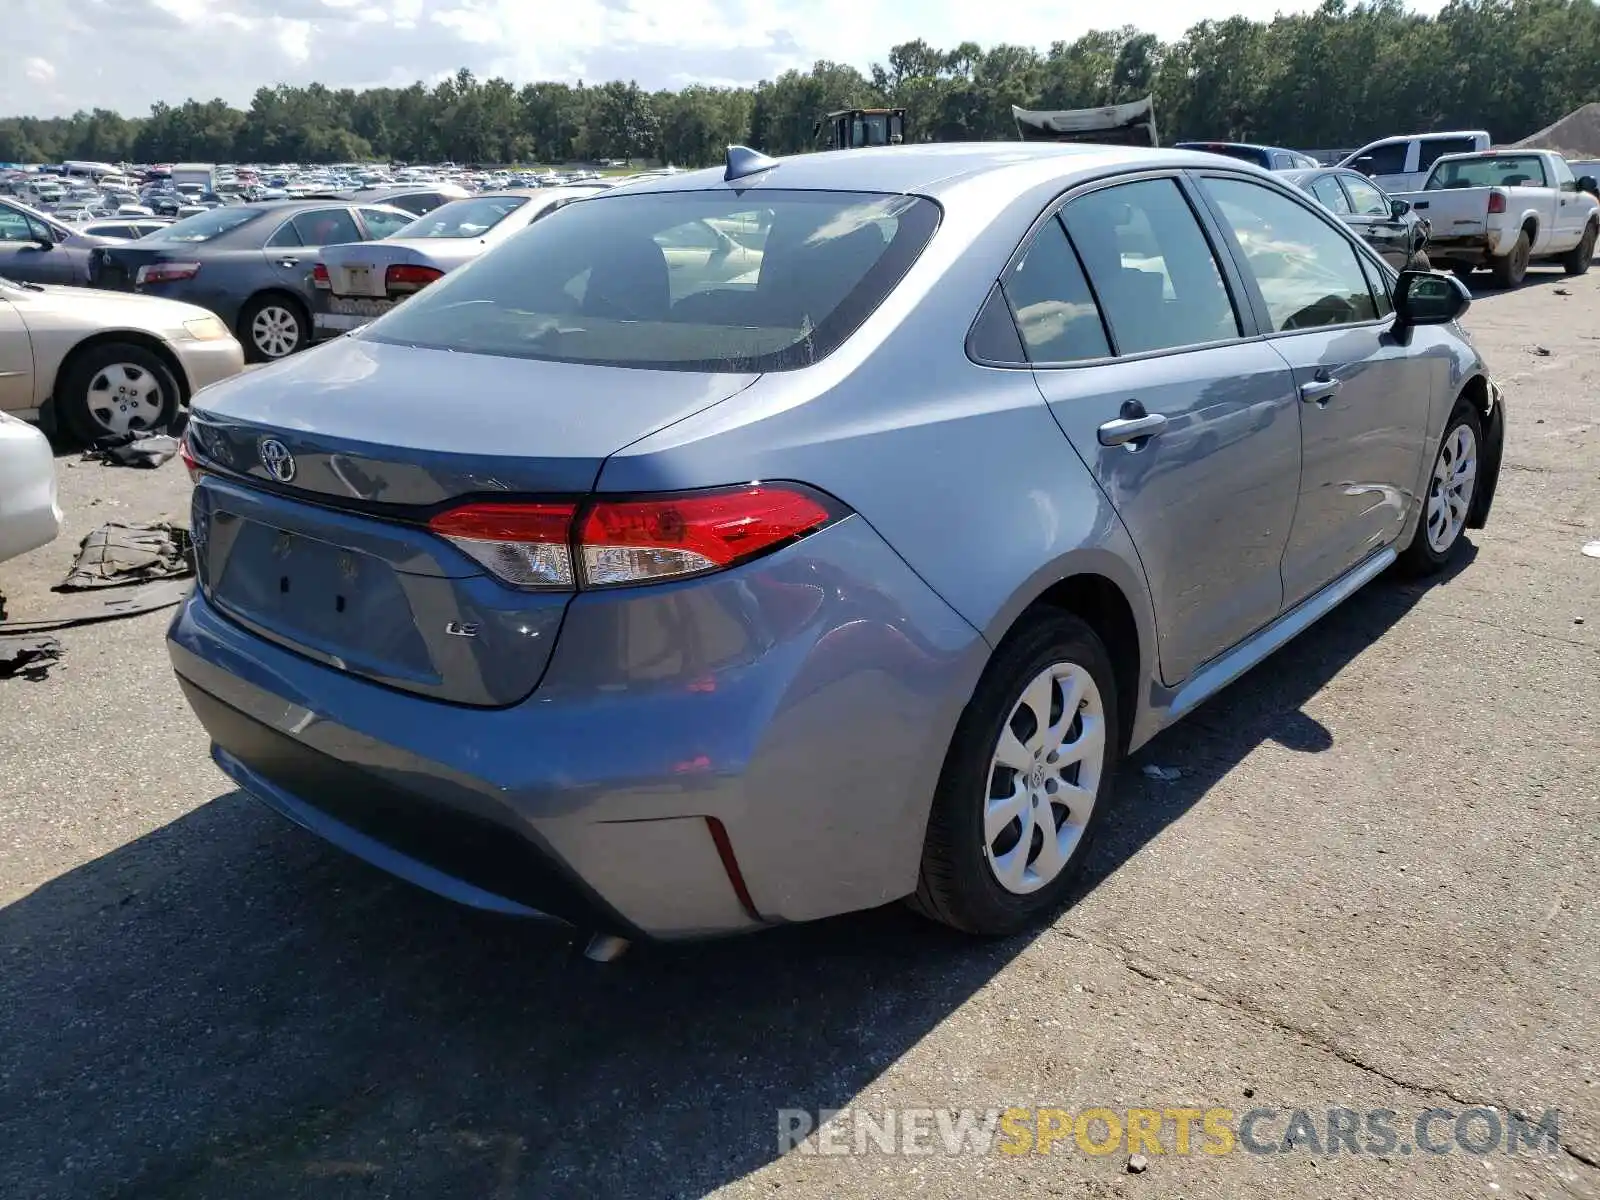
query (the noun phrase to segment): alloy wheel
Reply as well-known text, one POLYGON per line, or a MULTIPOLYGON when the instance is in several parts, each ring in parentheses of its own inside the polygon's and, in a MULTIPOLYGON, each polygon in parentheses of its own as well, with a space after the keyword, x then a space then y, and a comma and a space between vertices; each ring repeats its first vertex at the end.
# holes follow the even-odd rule
POLYGON ((160 421, 165 405, 160 382, 154 374, 140 365, 132 363, 115 363, 102 368, 91 378, 88 388, 86 407, 93 420, 106 434, 117 435, 131 431, 154 428, 160 421))
POLYGON ((251 323, 251 338, 258 350, 268 358, 282 358, 293 352, 298 346, 301 336, 300 322, 293 312, 280 305, 266 305, 258 311, 251 323))
POLYGON ((1010 893, 1025 895, 1038 890, 1059 876, 1078 847, 1094 807, 1106 759, 1106 724, 1103 698, 1090 672, 1078 664, 1064 661, 1045 668, 1025 687, 1001 730, 992 759, 983 823, 985 856, 997 882, 1010 893))

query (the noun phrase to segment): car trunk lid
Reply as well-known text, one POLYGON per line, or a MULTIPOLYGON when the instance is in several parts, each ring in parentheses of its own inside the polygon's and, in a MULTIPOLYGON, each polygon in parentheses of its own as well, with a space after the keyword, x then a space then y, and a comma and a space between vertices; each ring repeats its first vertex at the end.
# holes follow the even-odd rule
POLYGON ((469 260, 485 247, 479 239, 427 239, 432 244, 422 245, 408 241, 379 241, 323 247, 318 256, 326 268, 331 296, 343 299, 396 299, 417 289, 412 285, 398 292, 388 286, 388 271, 391 266, 432 268, 442 274, 469 260))
POLYGON ((380 344, 357 338, 338 341, 260 373, 237 377, 199 396, 189 436, 203 467, 195 492, 193 522, 200 587, 216 608, 259 635, 328 665, 393 687, 458 703, 496 707, 516 703, 537 687, 572 592, 515 590, 426 527, 426 518, 461 498, 579 498, 591 492, 604 459, 629 443, 745 389, 755 375, 644 371, 490 357, 380 344))

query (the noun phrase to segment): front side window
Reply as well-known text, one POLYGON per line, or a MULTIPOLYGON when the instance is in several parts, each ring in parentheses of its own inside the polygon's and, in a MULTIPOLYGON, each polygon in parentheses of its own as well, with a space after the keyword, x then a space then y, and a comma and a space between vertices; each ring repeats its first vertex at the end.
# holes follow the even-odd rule
POLYGON ((1352 213, 1352 206, 1336 179, 1331 176, 1321 176, 1314 181, 1311 188, 1312 194, 1335 214, 1346 215, 1352 213))
POLYGON ((1342 176, 1342 181, 1352 203, 1355 213, 1362 215, 1389 217, 1391 211, 1388 199, 1377 187, 1353 174, 1342 176))
POLYGON ((1154 179, 1102 188, 1067 203, 1061 214, 1104 312, 1118 355, 1202 344, 1240 336, 1241 329, 1221 271, 1193 211, 1174 179, 1154 179))
POLYGON ((463 271, 450 273, 355 336, 469 353, 647 368, 707 371, 768 371, 805 367, 832 352, 875 310, 924 248, 939 223, 938 205, 919 197, 854 193, 763 191, 757 198, 719 191, 603 195, 566 208, 557 220, 535 222, 463 271))
POLYGON ((1358 323, 1377 319, 1377 310, 1357 252, 1347 238, 1308 207, 1268 187, 1245 180, 1209 178, 1203 182, 1239 246, 1266 303, 1273 330, 1281 332, 1358 323))
POLYGON ((0 242, 21 243, 32 243, 35 239, 32 223, 22 212, 0 205, 0 242))
POLYGON ((1052 219, 1038 233, 1025 253, 1010 270, 1002 284, 1030 363, 1061 363, 1108 356, 1111 352, 1101 316, 1078 260, 1058 220, 1052 219))
POLYGON ((1368 175, 1390 175, 1403 173, 1406 169, 1406 161, 1410 145, 1408 141, 1402 141, 1383 143, 1366 150, 1349 165, 1368 175))

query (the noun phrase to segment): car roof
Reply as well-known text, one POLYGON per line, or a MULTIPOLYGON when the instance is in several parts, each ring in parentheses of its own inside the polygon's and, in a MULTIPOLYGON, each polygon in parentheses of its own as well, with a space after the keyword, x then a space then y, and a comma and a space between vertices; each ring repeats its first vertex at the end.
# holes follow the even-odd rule
POLYGON ((862 148, 801 154, 774 160, 775 168, 728 182, 724 180, 724 166, 635 181, 609 189, 603 198, 625 194, 754 189, 850 191, 939 195, 977 176, 1011 172, 1030 176, 1052 167, 1061 175, 1089 177, 1115 169, 1186 167, 1217 163, 1217 156, 1176 149, 1061 143, 996 142, 992 143, 941 143, 862 148))

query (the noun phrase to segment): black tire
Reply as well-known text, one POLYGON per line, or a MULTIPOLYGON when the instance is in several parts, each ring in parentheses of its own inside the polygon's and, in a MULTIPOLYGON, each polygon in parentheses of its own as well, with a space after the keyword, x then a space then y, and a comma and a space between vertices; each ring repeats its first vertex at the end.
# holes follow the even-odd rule
POLYGON ((270 293, 251 299, 241 311, 237 328, 238 337, 249 361, 259 363, 276 361, 285 358, 311 345, 313 331, 310 317, 302 302, 284 294, 270 293), (286 329, 291 336, 287 349, 275 349, 285 343, 284 339, 266 336, 256 323, 265 315, 283 314, 283 320, 272 319, 273 327, 286 329))
POLYGON ((1413 537, 1398 559, 1398 565, 1403 573, 1415 576, 1426 576, 1440 571, 1459 550, 1466 525, 1466 514, 1470 513, 1481 479, 1475 470, 1470 489, 1464 498, 1465 511, 1461 523, 1450 536, 1448 541, 1437 545, 1429 536, 1429 506, 1438 489, 1437 477, 1441 457, 1451 443, 1457 429, 1465 425, 1470 432, 1474 460, 1481 470, 1483 447, 1481 420, 1476 409, 1465 400, 1458 400, 1436 449, 1426 489, 1420 501, 1423 506, 1413 537))
POLYGON ((61 373, 54 400, 55 415, 60 427, 80 442, 89 443, 124 431, 166 429, 176 415, 182 398, 179 384, 169 365, 151 350, 133 343, 111 342, 94 345, 72 356, 61 373), (149 400, 152 385, 158 400, 153 408, 149 400))
MULTIPOLYGON (((908 903, 925 917, 979 936, 1002 936, 1016 932, 1057 911, 1082 871, 1109 806, 1122 742, 1115 675, 1103 642, 1087 624, 1072 614, 1046 609, 1025 616, 996 650, 958 723, 934 797, 925 839, 918 888, 908 903), (1029 684, 1053 665, 1070 663, 1086 671, 1098 693, 1104 747, 1088 819, 1058 874, 1026 895, 1002 886, 989 860, 990 848, 984 829, 986 801, 1002 768, 992 765, 999 740, 1029 684)), ((1043 830, 1029 814, 1027 864, 1033 863, 1042 848, 1043 830)), ((1041 810, 1036 790, 1031 812, 1057 814, 1054 827, 1063 829, 1068 809, 1047 798, 1041 810)), ((1001 837, 1018 829, 1012 848, 1021 846, 1020 828, 1015 821, 1001 830, 1001 837)), ((1052 705, 1065 703, 1060 689, 1052 685, 1052 705)), ((1049 769, 1041 762, 1035 771, 1048 776, 1049 769)), ((1012 775, 1013 787, 1024 783, 1012 775)))
POLYGON ((1448 265, 1451 272, 1458 278, 1464 281, 1469 281, 1476 268, 1473 264, 1458 262, 1453 262, 1448 265))
POLYGON ((1431 271, 1433 267, 1426 253, 1419 250, 1410 257, 1405 266, 1406 270, 1431 271))
POLYGON ((1592 221, 1587 227, 1579 244, 1561 258, 1561 265, 1569 276, 1583 275, 1589 270, 1593 260, 1597 236, 1597 225, 1592 221))
POLYGON ((1509 254, 1491 260, 1490 269, 1496 285, 1502 288, 1516 288, 1523 282, 1530 261, 1531 243, 1526 230, 1519 231, 1517 241, 1509 254))

